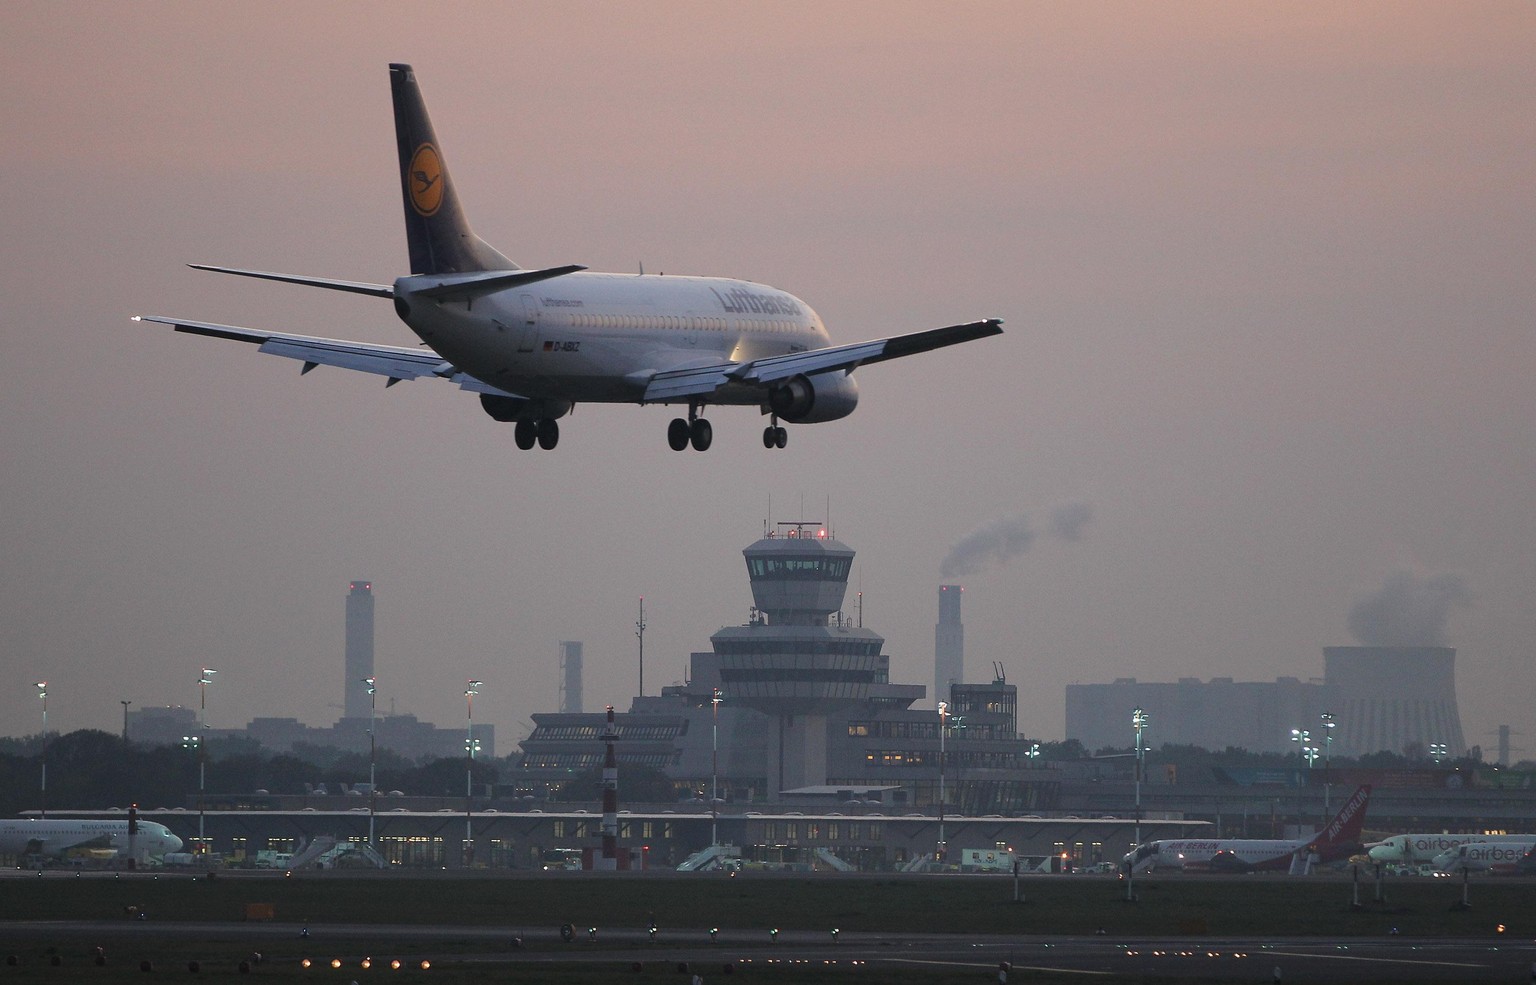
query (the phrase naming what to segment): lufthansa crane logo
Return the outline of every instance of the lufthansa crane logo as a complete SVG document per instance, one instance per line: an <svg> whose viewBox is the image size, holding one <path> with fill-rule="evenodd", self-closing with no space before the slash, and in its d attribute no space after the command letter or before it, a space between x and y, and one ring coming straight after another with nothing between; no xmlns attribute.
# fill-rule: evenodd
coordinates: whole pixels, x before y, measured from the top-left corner
<svg viewBox="0 0 1536 985"><path fill-rule="evenodd" d="M437 150L431 143L423 143L417 149L411 159L406 176L410 200L416 211L422 216L429 217L435 214L441 206L443 197L443 170Z"/></svg>

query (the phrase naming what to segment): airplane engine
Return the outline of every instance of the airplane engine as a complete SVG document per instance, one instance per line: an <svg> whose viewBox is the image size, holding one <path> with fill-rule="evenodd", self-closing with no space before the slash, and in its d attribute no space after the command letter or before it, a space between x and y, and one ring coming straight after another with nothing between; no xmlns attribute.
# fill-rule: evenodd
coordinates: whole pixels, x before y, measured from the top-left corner
<svg viewBox="0 0 1536 985"><path fill-rule="evenodd" d="M835 420L850 415L858 403L858 390L856 382L844 371L795 376L770 390L768 407L783 420L793 423L814 423Z"/></svg>
<svg viewBox="0 0 1536 985"><path fill-rule="evenodd" d="M480 400L483 408L488 415L498 422L507 423L523 420L558 419L570 411L572 405L569 401L549 400L534 400L491 394L480 394Z"/></svg>

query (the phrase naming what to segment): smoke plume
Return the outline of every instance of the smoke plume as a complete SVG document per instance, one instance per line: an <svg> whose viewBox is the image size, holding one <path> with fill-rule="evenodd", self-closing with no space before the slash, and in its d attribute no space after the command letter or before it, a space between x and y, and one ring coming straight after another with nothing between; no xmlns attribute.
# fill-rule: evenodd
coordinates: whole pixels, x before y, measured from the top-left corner
<svg viewBox="0 0 1536 985"><path fill-rule="evenodd" d="M1348 616L1348 628L1361 644L1371 646L1446 646L1446 628L1452 609L1469 606L1471 597L1462 576L1452 573L1441 573L1424 576L1407 570L1389 575L1381 589L1374 593L1356 600Z"/></svg>
<svg viewBox="0 0 1536 985"><path fill-rule="evenodd" d="M1057 537L1070 542L1076 542L1082 539L1084 526L1092 519L1093 511L1090 504L1083 502L1074 502L1059 506L1052 512L1052 530Z"/></svg>
<svg viewBox="0 0 1536 985"><path fill-rule="evenodd" d="M1020 514L994 520L964 537L951 548L943 560L940 571L943 578L955 578L1002 566L1031 548L1037 537L1030 520L1026 515ZM1092 506L1086 503L1074 502L1057 507L1051 514L1049 533L1059 540L1074 542L1082 539L1085 527L1092 518Z"/></svg>

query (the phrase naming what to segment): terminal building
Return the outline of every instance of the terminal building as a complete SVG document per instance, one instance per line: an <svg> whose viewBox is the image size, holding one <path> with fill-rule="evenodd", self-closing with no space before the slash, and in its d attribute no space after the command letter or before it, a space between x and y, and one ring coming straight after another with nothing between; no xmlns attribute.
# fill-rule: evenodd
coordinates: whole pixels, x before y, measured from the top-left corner
<svg viewBox="0 0 1536 985"><path fill-rule="evenodd" d="M753 600L746 623L723 627L711 637L712 650L691 654L688 682L664 688L659 696L635 697L628 712L617 714L619 763L653 766L673 781L678 798L744 804L815 806L880 803L937 811L943 784L946 811L1002 814L1053 809L1059 786L1056 772L1039 764L1018 732L1016 691L996 667L993 681L982 684L953 683L947 690L948 716L914 706L926 698L925 685L891 683L883 637L841 612L854 552L818 523L778 524L743 551ZM579 773L598 768L604 714L536 714L514 777L516 796L545 799ZM938 661L958 672L958 648L944 649L957 635L959 586L941 589ZM944 598L951 591L956 603L947 608Z"/></svg>

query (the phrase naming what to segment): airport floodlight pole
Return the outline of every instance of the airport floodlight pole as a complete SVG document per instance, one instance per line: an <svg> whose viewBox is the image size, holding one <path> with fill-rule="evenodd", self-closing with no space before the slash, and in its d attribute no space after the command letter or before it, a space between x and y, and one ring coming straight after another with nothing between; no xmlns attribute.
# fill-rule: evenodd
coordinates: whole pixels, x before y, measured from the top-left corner
<svg viewBox="0 0 1536 985"><path fill-rule="evenodd" d="M644 697L644 635L646 627L644 612L644 599L640 596L639 603L639 618L635 624L638 641L638 658L639 670L638 695Z"/></svg>
<svg viewBox="0 0 1536 985"><path fill-rule="evenodd" d="M197 745L199 755L199 784L198 807L199 816L197 853L204 855L207 851L205 836L205 784L206 762L206 688L212 681L212 677L217 671L207 667L202 667L199 681L200 690L199 733Z"/></svg>
<svg viewBox="0 0 1536 985"><path fill-rule="evenodd" d="M1144 759L1144 732L1149 724L1149 715L1140 707L1135 707L1132 721L1135 737L1134 778L1134 819L1132 860L1128 868L1126 901L1135 901L1134 881L1135 867L1135 850L1140 847L1141 793L1141 783Z"/></svg>
<svg viewBox="0 0 1536 985"><path fill-rule="evenodd" d="M1448 747L1446 743L1442 742L1431 742L1429 745L1430 756L1436 765L1440 765L1448 756Z"/></svg>
<svg viewBox="0 0 1536 985"><path fill-rule="evenodd" d="M1325 738L1324 745L1324 759L1325 763L1324 776L1325 795L1324 812L1325 819L1331 816L1331 744L1333 740L1333 731L1336 726L1335 716L1331 712L1323 711L1320 716Z"/></svg>
<svg viewBox="0 0 1536 985"><path fill-rule="evenodd" d="M474 847L472 829L473 775L473 766L476 744L473 734L473 696L478 693L484 681L472 679L467 682L465 691L467 714L466 749L466 830L464 852L465 867L469 867L473 860Z"/></svg>
<svg viewBox="0 0 1536 985"><path fill-rule="evenodd" d="M47 777L46 760L48 743L47 732L47 681L40 681L35 685L42 704L42 726L40 759L41 763L40 808L40 816L46 820L46 781Z"/></svg>
<svg viewBox="0 0 1536 985"><path fill-rule="evenodd" d="M723 696L718 688L713 688L711 701L712 707L712 771L711 794L711 846L718 845L717 829L718 813L718 708Z"/></svg>
<svg viewBox="0 0 1536 985"><path fill-rule="evenodd" d="M370 697L370 759L369 828L368 843L371 848L376 848L375 840L376 792L377 787L376 776L376 729L377 723L376 710L376 677L370 676L363 679Z"/></svg>
<svg viewBox="0 0 1536 985"><path fill-rule="evenodd" d="M946 720L949 714L948 702L939 701L937 707L939 719L938 824L937 860L940 866L944 864L947 848L945 832L945 742Z"/></svg>

